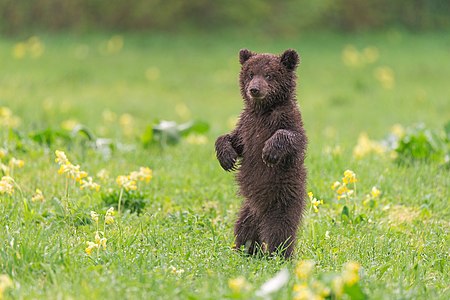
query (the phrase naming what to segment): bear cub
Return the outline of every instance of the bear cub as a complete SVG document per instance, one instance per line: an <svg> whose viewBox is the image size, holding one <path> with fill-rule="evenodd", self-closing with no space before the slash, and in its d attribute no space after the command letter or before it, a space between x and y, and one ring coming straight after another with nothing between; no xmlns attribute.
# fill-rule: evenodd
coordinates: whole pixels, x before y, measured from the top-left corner
<svg viewBox="0 0 450 300"><path fill-rule="evenodd" d="M236 249L243 249L250 254L255 254L261 251L267 254L280 253L287 258L291 256L295 245L297 231L305 206L307 173L304 164L307 141L301 115L296 102L296 69L300 60L296 50L287 50L280 55L266 54L257 54L243 48L239 54L241 68L239 80L241 93L244 101L244 106L235 129L230 133L218 137L215 144L217 158L222 168L228 171L238 170L236 177L239 187L239 194L244 198L234 230Z"/></svg>

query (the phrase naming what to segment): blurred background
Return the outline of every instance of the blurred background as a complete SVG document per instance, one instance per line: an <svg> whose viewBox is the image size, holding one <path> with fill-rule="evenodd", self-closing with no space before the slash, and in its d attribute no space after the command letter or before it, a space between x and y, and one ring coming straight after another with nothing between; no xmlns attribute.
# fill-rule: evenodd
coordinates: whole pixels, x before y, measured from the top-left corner
<svg viewBox="0 0 450 300"><path fill-rule="evenodd" d="M158 0L135 0L129 1L107 0L0 0L0 31L10 34L39 29L56 31L60 30L83 31L103 29L104 30L147 30L174 31L187 28L204 31L227 28L261 29L271 34L294 34L304 30L331 29L345 32L377 29L396 26L416 31L423 30L450 28L450 2L446 0L370 0L366 1L352 0L319 0L315 1L299 0L290 0L284 1L270 0L260 1L196 0L189 1L179 0L162 1Z"/></svg>

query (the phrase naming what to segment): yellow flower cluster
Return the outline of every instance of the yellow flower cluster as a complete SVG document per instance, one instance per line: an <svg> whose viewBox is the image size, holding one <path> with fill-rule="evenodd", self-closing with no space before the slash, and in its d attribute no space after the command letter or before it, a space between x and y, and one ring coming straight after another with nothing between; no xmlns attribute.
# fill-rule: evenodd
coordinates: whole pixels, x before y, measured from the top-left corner
<svg viewBox="0 0 450 300"><path fill-rule="evenodd" d="M28 39L28 40L24 42L20 42L15 45L12 52L14 58L17 59L21 59L25 58L26 55L30 55L33 58L38 58L43 55L43 54L45 50L45 46L37 36L33 36Z"/></svg>
<svg viewBox="0 0 450 300"><path fill-rule="evenodd" d="M8 176L3 176L0 181L0 194L5 194L12 195L14 192L14 181L12 177Z"/></svg>
<svg viewBox="0 0 450 300"><path fill-rule="evenodd" d="M31 199L32 202L44 202L45 200L43 193L40 189L36 189L34 194Z"/></svg>
<svg viewBox="0 0 450 300"><path fill-rule="evenodd" d="M332 282L332 289L337 298L341 298L344 292L344 287L346 286L351 287L358 283L360 279L359 272L361 267L359 263L351 261L344 264L343 270L341 275L334 278Z"/></svg>
<svg viewBox="0 0 450 300"><path fill-rule="evenodd" d="M354 194L354 190L348 188L348 184L353 184L355 188L357 180L356 175L353 171L349 170L344 171L344 176L342 179L342 183L338 181L336 181L331 185L331 189L335 191L337 195L337 199L339 200L343 198L349 198Z"/></svg>
<svg viewBox="0 0 450 300"><path fill-rule="evenodd" d="M316 299L318 300L325 299L330 296L331 290L327 287L321 282L317 280L311 279L314 272L315 263L310 260L301 260L297 265L295 269L295 274L298 281L300 282L295 284L293 288L295 300L305 300Z"/></svg>
<svg viewBox="0 0 450 300"><path fill-rule="evenodd" d="M228 280L228 285L234 295L238 295L242 293L244 291L249 289L250 288L250 284L248 282L243 276L239 276L239 277L231 279Z"/></svg>
<svg viewBox="0 0 450 300"><path fill-rule="evenodd" d="M344 287L352 287L360 281L359 271L361 267L359 263L355 262L347 262L343 267L341 274L336 274L331 283L325 283L312 277L314 270L314 262L309 260L303 260L298 263L295 269L295 273L297 281L293 288L295 300L326 299L332 298L333 299L341 299L345 292Z"/></svg>
<svg viewBox="0 0 450 300"><path fill-rule="evenodd" d="M7 153L6 150L2 149L0 149L0 172L1 170L4 174L12 176L13 173L15 168L22 168L25 164L26 163L22 160L12 157L7 164L2 163L2 159L6 156Z"/></svg>
<svg viewBox="0 0 450 300"><path fill-rule="evenodd" d="M373 153L376 154L381 155L387 152L387 147L376 141L372 140L368 137L367 133L364 132L359 135L357 143L353 150L353 157L357 159L360 159L368 155Z"/></svg>
<svg viewBox="0 0 450 300"><path fill-rule="evenodd" d="M308 194L311 204L311 208L315 211L313 212L318 213L319 211L318 207L320 206L318 205L323 205L324 203L324 201L322 200L317 200L314 196L312 192L308 192Z"/></svg>
<svg viewBox="0 0 450 300"><path fill-rule="evenodd" d="M97 249L98 252L102 247L105 251L107 246L106 244L107 240L105 237L101 238L99 233L97 230L95 237L95 242L91 242L91 241L86 242L87 246L85 249L85 253L90 256L91 255L93 250L96 249Z"/></svg>
<svg viewBox="0 0 450 300"><path fill-rule="evenodd" d="M116 178L116 182L119 186L121 188L125 189L126 191L133 190L137 190L137 181L144 181L147 183L151 182L152 176L152 171L150 168L146 167L140 167L139 171L134 171L132 172L128 175L121 175Z"/></svg>
<svg viewBox="0 0 450 300"><path fill-rule="evenodd" d="M100 249L106 250L107 246L107 239L105 235L106 229L106 225L114 224L114 208L112 207L106 211L104 219L104 232L99 231L99 214L92 210L90 213L91 218L96 224L97 229L95 235L94 242L90 241L86 242L87 247L85 249L85 253L90 256L93 250L97 250L97 255Z"/></svg>
<svg viewBox="0 0 450 300"><path fill-rule="evenodd" d="M361 51L358 51L355 46L351 45L346 45L342 52L342 59L345 65L352 67L359 67L363 66L367 64L371 64L377 61L379 57L379 52L377 48L373 46L369 46L365 48Z"/></svg>
<svg viewBox="0 0 450 300"><path fill-rule="evenodd" d="M73 165L69 160L64 152L56 149L55 153L56 157L55 160L59 165L60 167L57 174L66 174L66 177L74 180L80 184L80 190L87 189L99 191L101 186L94 182L93 181L92 177L89 177L87 172L81 170L80 165Z"/></svg>
<svg viewBox="0 0 450 300"><path fill-rule="evenodd" d="M0 127L12 128L16 128L20 125L21 121L21 119L13 114L11 110L7 107L0 107Z"/></svg>

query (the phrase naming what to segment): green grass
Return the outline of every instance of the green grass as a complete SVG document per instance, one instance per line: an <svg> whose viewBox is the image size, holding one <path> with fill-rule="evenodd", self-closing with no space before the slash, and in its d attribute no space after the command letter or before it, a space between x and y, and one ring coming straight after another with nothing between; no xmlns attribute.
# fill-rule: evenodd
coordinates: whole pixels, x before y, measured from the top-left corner
<svg viewBox="0 0 450 300"><path fill-rule="evenodd" d="M98 298L187 299L254 298L255 291L281 269L288 268L291 276L286 286L272 296L276 299L293 298L293 285L298 283L293 271L298 261L308 259L316 261L316 278L327 272L339 272L346 261L358 261L362 267L361 289L372 299L447 299L449 295L449 171L436 163L415 163L409 166L399 165L387 156L370 155L360 159L353 158L352 151L361 132L367 132L370 138L381 140L397 122L405 127L422 121L431 129L440 129L450 118L449 58L450 40L448 33L408 34L394 31L376 34L342 36L323 34L274 39L244 35L197 35L123 34L124 47L115 53L107 53L106 46L111 34L38 36L45 47L42 57L14 59L12 53L19 39L0 38L0 106L7 106L23 121L17 130L22 136L47 128L58 129L65 120L74 119L90 128L98 136L111 138L119 145L108 158L77 141L70 145L58 140L48 148L24 138L21 142L9 136L6 127L0 128L0 147L9 151L2 163L13 157L25 160L25 167L14 170L13 176L20 188L12 196L0 195L0 274L8 274L14 283L3 296L14 299ZM318 214L307 213L298 236L297 251L293 260L245 257L232 251L233 225L240 203L232 175L221 170L214 156L214 139L230 129L228 122L238 115L242 106L238 84L238 50L245 47L261 52L281 52L287 48L296 48L302 57L299 73L298 97L310 143L306 162L309 172L309 190L325 201ZM56 149L64 150L72 162L93 175L103 168L110 172L110 179L101 185L103 192L110 188L118 195L115 178L144 166L152 168L154 177L149 184L140 186L146 205L142 214L122 213L107 229L108 249L90 257L85 254L86 242L94 240L95 228L88 217L91 210L104 213L108 207L102 199L102 194L70 188L71 209L64 211L65 180L57 171L54 155ZM207 143L199 145L183 140L178 145L162 149L157 146L142 148L139 139L146 127L156 119L177 121L202 120L210 124ZM342 202L336 201L330 186L347 168L355 171L358 177L356 210L367 215L366 220L358 224L347 224L341 221ZM370 45L377 48L380 56L376 62L358 67L347 67L340 56L348 44L361 51ZM375 69L384 65L394 70L395 83L393 89L384 89L374 76ZM240 295L232 293L227 281L242 275L251 286ZM376 207L363 206L362 199L375 185L383 192ZM127 133L118 120L125 113L132 115L131 133ZM43 191L47 201L41 204L29 200L37 187ZM325 154L324 148L341 146L341 154ZM118 117L110 122L104 118L104 111L112 111ZM185 272L175 273L172 267Z"/></svg>

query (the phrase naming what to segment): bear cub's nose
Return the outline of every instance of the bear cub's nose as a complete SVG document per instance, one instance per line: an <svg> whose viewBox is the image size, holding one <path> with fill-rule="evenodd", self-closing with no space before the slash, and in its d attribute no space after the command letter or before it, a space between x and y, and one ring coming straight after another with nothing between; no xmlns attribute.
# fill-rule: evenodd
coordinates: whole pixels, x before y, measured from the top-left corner
<svg viewBox="0 0 450 300"><path fill-rule="evenodd" d="M260 92L259 88L253 87L251 89L250 87L250 92L252 96L257 96L259 93Z"/></svg>

